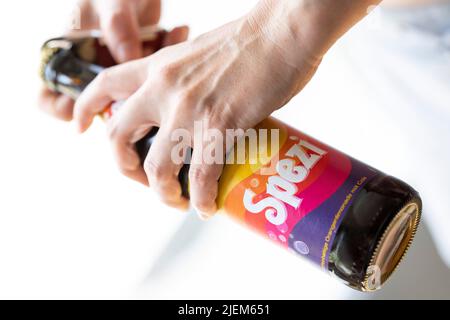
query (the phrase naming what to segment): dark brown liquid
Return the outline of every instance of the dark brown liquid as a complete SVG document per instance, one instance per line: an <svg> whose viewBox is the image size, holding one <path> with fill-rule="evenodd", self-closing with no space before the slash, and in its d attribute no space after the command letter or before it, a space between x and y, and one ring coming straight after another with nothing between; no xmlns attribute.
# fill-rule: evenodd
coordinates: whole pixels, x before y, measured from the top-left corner
<svg viewBox="0 0 450 320"><path fill-rule="evenodd" d="M351 286L361 290L366 274L377 245L383 234L399 211L412 200L417 201L420 210L421 203L417 192L405 183L393 177L384 175L379 175L364 186L347 212L337 232L330 255L329 264L329 270L337 276L347 282ZM395 268L399 261L398 260L392 268ZM381 279L383 283L385 279Z"/></svg>

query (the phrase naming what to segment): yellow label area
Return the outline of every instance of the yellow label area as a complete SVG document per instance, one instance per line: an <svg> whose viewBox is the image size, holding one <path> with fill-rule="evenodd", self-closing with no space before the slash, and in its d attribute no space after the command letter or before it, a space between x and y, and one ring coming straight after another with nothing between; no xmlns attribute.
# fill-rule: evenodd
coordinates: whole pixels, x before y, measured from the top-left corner
<svg viewBox="0 0 450 320"><path fill-rule="evenodd" d="M267 129L267 138L262 141L258 138L258 146L259 150L268 150L262 154L258 153L255 158L254 154L249 152L249 146L247 142L245 145L245 151L246 153L245 164L229 164L225 165L219 184L218 206L219 210L223 211L226 198L233 189L238 186L241 182L257 172L270 163L272 159L276 154L272 154L271 131L278 129L279 140L278 141L278 146L273 150L277 153L284 144L288 138L288 133L285 125L279 121L273 118L268 118L255 127L258 133L260 129ZM235 199L235 201L242 201L242 199Z"/></svg>

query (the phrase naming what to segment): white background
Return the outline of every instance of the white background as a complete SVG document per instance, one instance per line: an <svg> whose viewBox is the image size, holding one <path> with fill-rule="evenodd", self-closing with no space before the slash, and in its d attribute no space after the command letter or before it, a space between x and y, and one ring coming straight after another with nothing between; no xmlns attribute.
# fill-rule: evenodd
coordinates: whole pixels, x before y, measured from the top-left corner
<svg viewBox="0 0 450 320"><path fill-rule="evenodd" d="M172 263L155 277L148 279L148 274L161 251L183 221L184 215L162 206L151 192L121 177L116 169L100 121L86 136L79 136L72 125L58 122L40 113L36 105L36 95L40 84L37 74L40 45L48 38L62 34L73 1L43 0L2 1L0 8L1 59L0 68L0 298L229 298L373 298L450 297L450 272L438 255L425 226L420 230L417 241L401 268L382 292L374 295L358 294L323 274L308 263L290 255L222 217L218 217L207 223L202 231ZM412 160L414 145L404 130L418 131L418 128L386 120L386 110L379 108L372 98L370 89L350 67L349 57L343 45L338 45L326 58L318 74L305 91L278 114L280 118L310 134L382 170L403 178L426 194L441 195L439 201L448 201L449 186L420 181L420 157ZM244 14L256 1L166 0L162 25L170 27L183 23L191 25L194 36ZM443 178L449 177L448 171L443 171ZM449 228L447 219L441 223Z"/></svg>

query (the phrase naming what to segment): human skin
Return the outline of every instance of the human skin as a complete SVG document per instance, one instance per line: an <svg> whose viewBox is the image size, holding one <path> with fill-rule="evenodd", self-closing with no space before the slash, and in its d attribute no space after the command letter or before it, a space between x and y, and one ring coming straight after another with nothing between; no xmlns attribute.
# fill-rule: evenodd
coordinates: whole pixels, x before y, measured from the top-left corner
<svg viewBox="0 0 450 320"><path fill-rule="evenodd" d="M414 6L427 5L436 3L440 3L449 2L448 0L384 0L382 3L383 6L400 7L409 7Z"/></svg>
<svg viewBox="0 0 450 320"><path fill-rule="evenodd" d="M180 128L186 129L195 137L194 122L202 120L206 130L212 128L224 133L228 129L247 129L254 126L284 105L310 81L326 52L342 35L368 13L368 7L379 4L379 0L261 0L255 8L240 18L195 39L166 48L149 57L111 68L102 73L84 92L75 104L74 117L81 133L88 129L95 115L113 101L126 100L125 104L109 124L109 132L115 156L122 172L129 177L152 187L166 204L182 209L188 207L188 200L182 197L178 176L181 166L171 160L171 151L178 142L171 139L171 133ZM218 192L218 183L223 167L220 163L208 164L204 160L202 151L206 142L200 139L190 143L193 153L189 175L190 183L190 201L204 219L212 216L217 210L216 199ZM134 144L146 135L154 125L160 128L142 169Z"/></svg>
<svg viewBox="0 0 450 320"><path fill-rule="evenodd" d="M87 30L97 29L102 31L105 42L116 61L121 63L140 58L153 52L143 52L142 44L139 35L139 28L159 23L161 12L161 0L82 0L78 3L80 10L80 30ZM68 121L72 120L73 116L74 101L69 97L55 93L43 87L40 91L38 104L43 111L61 120ZM177 27L167 35L164 42L164 46L171 45L186 40L189 32L187 27ZM67 30L68 34L77 32L79 30Z"/></svg>
<svg viewBox="0 0 450 320"><path fill-rule="evenodd" d="M81 9L81 30L95 29L99 29L103 31L108 47L117 61L121 63L142 57L142 51L136 30L136 25L140 27L155 24L159 22L161 11L161 0L81 0L79 6ZM69 97L57 94L43 87L40 91L39 98L39 105L43 111L61 120L70 121L73 117L73 113L74 101ZM448 2L450 0L383 0L382 5L388 7L406 7ZM165 45L169 45L186 40L188 32L187 28L176 28L169 35Z"/></svg>

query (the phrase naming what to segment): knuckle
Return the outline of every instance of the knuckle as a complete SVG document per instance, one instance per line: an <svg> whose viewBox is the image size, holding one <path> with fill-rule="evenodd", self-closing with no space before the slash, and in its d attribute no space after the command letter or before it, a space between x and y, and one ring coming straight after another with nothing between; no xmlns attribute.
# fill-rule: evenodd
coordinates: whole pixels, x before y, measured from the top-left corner
<svg viewBox="0 0 450 320"><path fill-rule="evenodd" d="M209 97L204 98L202 102L202 108L205 115L205 116L210 118L213 116L216 109L218 109L214 107L217 106L217 102L215 98L211 96L207 96Z"/></svg>
<svg viewBox="0 0 450 320"><path fill-rule="evenodd" d="M160 197L160 199L163 203L164 204L169 207L176 208L178 207L177 202L172 199L168 198Z"/></svg>
<svg viewBox="0 0 450 320"><path fill-rule="evenodd" d="M149 178L157 182L158 183L166 182L170 180L171 176L170 172L165 166L160 164L153 161L151 157L147 157L147 158L144 163L144 169Z"/></svg>
<svg viewBox="0 0 450 320"><path fill-rule="evenodd" d="M206 110L209 121L212 127L219 129L231 129L238 128L237 122L235 113L231 112L230 111L228 106L213 107L212 105L209 105L209 109Z"/></svg>
<svg viewBox="0 0 450 320"><path fill-rule="evenodd" d="M104 69L104 70L100 72L94 81L93 84L100 87L105 84L109 82L111 73L109 69Z"/></svg>
<svg viewBox="0 0 450 320"><path fill-rule="evenodd" d="M132 177L132 173L136 171L138 169L139 165L139 161L134 157L130 156L132 151L129 148L125 149L126 148L118 149L116 147L116 154L115 156L117 164L121 173L126 176L131 177Z"/></svg>
<svg viewBox="0 0 450 320"><path fill-rule="evenodd" d="M194 184L198 187L203 187L207 185L211 178L211 175L202 167L192 167L189 173L189 178L190 182Z"/></svg>
<svg viewBox="0 0 450 320"><path fill-rule="evenodd" d="M179 71L177 66L169 63L159 68L158 73L158 77L163 81L166 83L171 83L175 82L177 78L178 72Z"/></svg>
<svg viewBox="0 0 450 320"><path fill-rule="evenodd" d="M178 96L178 104L177 104L179 111L186 111L193 110L197 103L198 97L198 93L196 90L190 89L186 89L188 90L183 90Z"/></svg>
<svg viewBox="0 0 450 320"><path fill-rule="evenodd" d="M117 8L108 13L104 21L103 22L106 27L114 28L120 26L127 17L126 13L125 11L120 9L121 8Z"/></svg>
<svg viewBox="0 0 450 320"><path fill-rule="evenodd" d="M203 196L194 200L193 201L193 206L199 210L203 212L208 212L214 207L215 201L214 199L206 195L201 195Z"/></svg>
<svg viewBox="0 0 450 320"><path fill-rule="evenodd" d="M163 184L157 187L157 191L160 195L161 198L164 199L171 201L175 201L181 197L181 191L179 185L175 182L167 184Z"/></svg>
<svg viewBox="0 0 450 320"><path fill-rule="evenodd" d="M208 127L222 130L235 128L237 123L236 118L236 113L230 105L226 103L221 103L219 99L214 95L209 95L204 97L200 94L198 89L194 88L184 94L184 105L188 104L191 109L196 108L196 110L207 123Z"/></svg>
<svg viewBox="0 0 450 320"><path fill-rule="evenodd" d="M115 137L111 142L114 157L120 172L125 176L129 176L131 171L137 170L139 163L134 160L134 157L130 157L131 151L129 146L125 144L123 140Z"/></svg>

